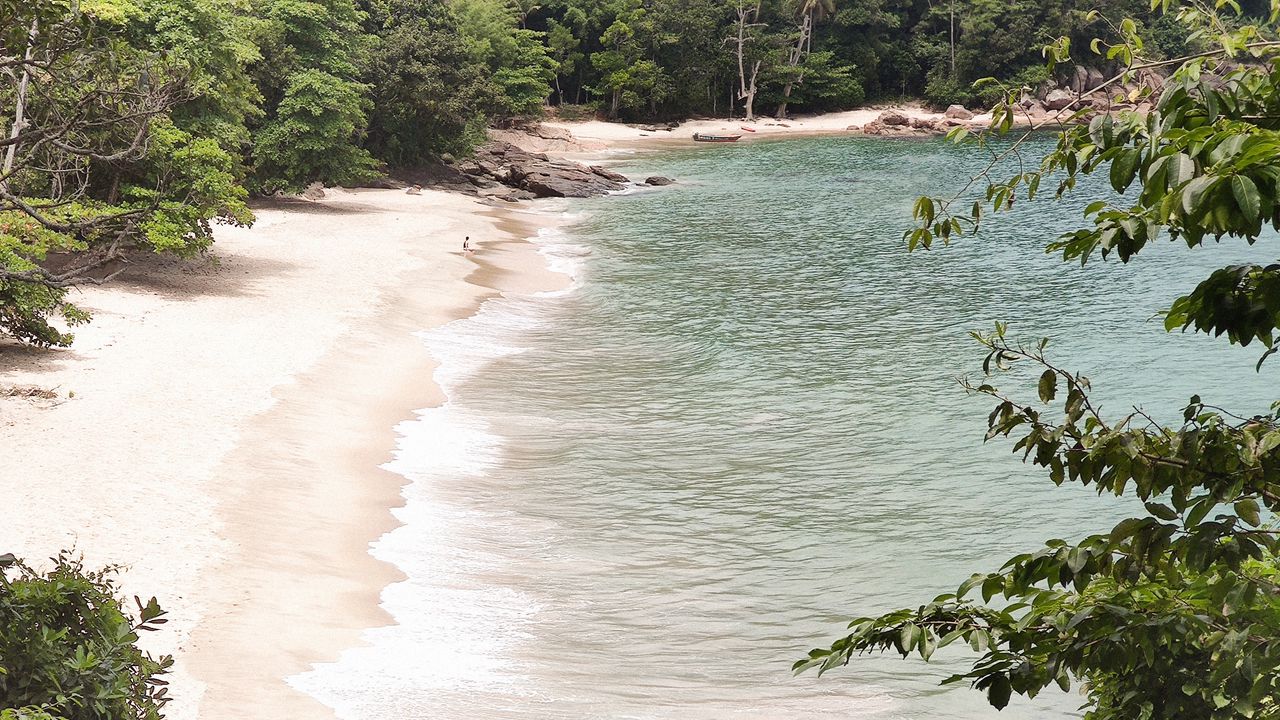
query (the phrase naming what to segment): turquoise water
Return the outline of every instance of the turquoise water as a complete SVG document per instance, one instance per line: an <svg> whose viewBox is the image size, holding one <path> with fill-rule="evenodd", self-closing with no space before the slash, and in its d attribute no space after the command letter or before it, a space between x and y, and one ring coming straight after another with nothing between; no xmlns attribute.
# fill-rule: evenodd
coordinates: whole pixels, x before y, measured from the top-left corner
<svg viewBox="0 0 1280 720"><path fill-rule="evenodd" d="M1245 411L1263 410L1275 396L1275 367L1253 374L1256 354L1197 336L1164 333L1154 314L1214 268L1275 253L1275 241L1188 251L1166 243L1129 264L1066 265L1041 251L1046 241L1079 221L1079 204L1036 202L991 222L983 236L929 252L906 254L901 238L915 195L955 187L983 158L937 141L814 139L686 149L628 158L622 172L675 176L679 185L567 206L582 219L562 234L541 239L549 255L578 278L568 293L491 302L478 317L429 335L451 403L407 426L397 469L413 480L403 528L385 538L375 553L400 565L410 577L384 597L400 625L370 634L372 645L298 683L355 717L528 718L978 718L992 715L977 692L937 685L965 656L951 653L932 664L869 657L822 678L789 675L790 662L832 639L849 617L920 603L1050 537L1072 538L1108 528L1129 506L1078 487L1057 488L1011 455L1007 443L981 443L989 402L963 394L954 377L979 372L982 352L965 334L1003 319L1025 338L1052 336L1057 360L1090 375L1106 409L1119 414L1135 403L1171 420L1191 393ZM1081 697L1052 691L1033 702L1017 700L1001 717L1075 717ZM1015 373L996 384L1034 391L1026 377Z"/></svg>

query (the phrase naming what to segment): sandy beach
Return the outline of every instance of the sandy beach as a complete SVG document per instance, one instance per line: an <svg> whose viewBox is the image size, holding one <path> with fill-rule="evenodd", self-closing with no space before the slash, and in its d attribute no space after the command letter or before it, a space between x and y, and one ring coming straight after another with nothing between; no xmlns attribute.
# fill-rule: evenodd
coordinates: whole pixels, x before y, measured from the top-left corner
<svg viewBox="0 0 1280 720"><path fill-rule="evenodd" d="M863 126L875 120L886 110L893 110L910 119L933 121L945 120L945 115L918 105L893 105L776 120L770 117L760 117L753 121L721 119L700 119L687 121L672 129L646 129L644 125L599 121L547 121L544 125L565 130L573 134L587 151L612 150L636 147L644 148L667 142L691 142L694 133L743 135L743 140L822 135L846 135L854 132L851 128ZM985 127L991 120L990 113L978 113L967 123L977 127ZM539 148L554 151L555 147Z"/></svg>
<svg viewBox="0 0 1280 720"><path fill-rule="evenodd" d="M380 592L401 575L368 554L369 544L394 527L403 478L378 467L392 458L397 423L445 400L430 378L435 363L416 333L472 314L488 296L556 289L569 280L551 271L526 237L555 220L523 206L497 208L465 196L427 190L418 196L395 190L332 190L321 200L286 199L260 205L253 228L218 227L212 259L143 258L112 284L76 290L75 301L95 316L67 349L38 349L0 340L0 472L7 498L0 506L0 549L37 562L65 547L83 553L88 566L122 565L123 592L157 598L170 614L164 631L145 638L150 650L177 656L167 716L174 719L317 718L330 715L318 702L288 686L285 679L360 643L360 631L390 622L379 606ZM699 120L667 133L607 122L546 123L569 130L579 139L576 150L556 154L596 156L738 127L740 122ZM879 108L788 121L758 120L751 138L838 133L876 118ZM474 256L460 251L466 235L480 247ZM939 117L918 108L906 108L912 116Z"/></svg>
<svg viewBox="0 0 1280 720"><path fill-rule="evenodd" d="M467 197L428 191L416 196L393 190L336 191L319 201L285 200L257 208L258 221L252 229L218 228L213 261L146 258L112 284L79 290L75 301L95 315L70 349L34 349L7 342L0 346L0 388L38 388L55 397L0 396L0 472L7 500L0 504L0 547L35 562L67 547L83 553L88 566L121 564L124 593L158 597L170 616L164 631L148 637L149 649L177 655L168 718L323 717L328 710L285 684L285 678L356 644L361 629L387 623L377 597L397 571L367 555L368 544L392 527L403 479L378 468L391 457L396 423L442 399L430 379L434 361L413 333L469 315L494 292L551 289L563 282L526 241L533 217L491 208ZM468 257L459 248L468 234L481 249Z"/></svg>

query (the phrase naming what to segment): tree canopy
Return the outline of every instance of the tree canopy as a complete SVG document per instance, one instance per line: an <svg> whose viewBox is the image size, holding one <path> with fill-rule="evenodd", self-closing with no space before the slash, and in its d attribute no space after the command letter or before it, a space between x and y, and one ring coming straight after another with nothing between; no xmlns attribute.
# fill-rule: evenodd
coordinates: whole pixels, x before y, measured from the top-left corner
<svg viewBox="0 0 1280 720"><path fill-rule="evenodd" d="M1012 5L992 0L681 0L472 0L0 0L0 84L5 158L0 180L0 332L39 345L66 345L85 314L65 301L67 286L110 279L138 252L197 254L209 249L213 223L249 224L249 193L298 192L312 183L345 184L472 150L491 121L538 116L547 104L578 105L616 119L662 119L702 114L747 116L844 109L868 99L923 95L936 103L995 100L993 92L973 88L972 81L990 74L1012 84L1044 84L1049 76L1037 68L1040 43L1065 30L1076 40L1107 26L1111 18L1090 16L1082 0L1020 0ZM1136 34L1161 53L1185 46L1185 35L1139 6Z"/></svg>
<svg viewBox="0 0 1280 720"><path fill-rule="evenodd" d="M948 678L984 690L991 705L1003 709L1014 693L1031 697L1055 685L1065 690L1081 682L1090 720L1149 718L1280 718L1280 533L1272 518L1280 506L1280 401L1265 415L1236 414L1193 395L1178 424L1162 423L1139 408L1120 415L1104 414L1092 400L1090 379L1052 363L1048 340L1020 344L1001 326L973 335L986 351L982 379L963 383L966 390L995 400L986 438L1012 438L1014 451L1058 485L1078 482L1102 494L1141 500L1146 513L1123 519L1111 529L1075 541L1049 540L1045 547L1015 556L996 572L976 573L957 588L917 607L852 621L847 635L796 663L796 669L830 670L865 652L890 651L929 659L941 647L966 644L978 655L970 671ZM1113 257L1124 263L1162 237L1194 248L1210 240L1274 244L1280 225L1280 41L1275 34L1280 2L1258 17L1256 8L1164 0L1154 5L1185 26L1183 57L1152 55L1136 21L1122 20L1115 41L1078 45L1063 37L1048 49L1054 63L1083 52L1108 55L1123 62L1122 71L1096 89L1106 94L1140 70L1163 66L1174 70L1150 113L1102 114L1062 131L1056 148L1038 163L1022 161L1020 140L992 147L992 165L975 179L983 197L921 198L914 207L918 226L905 234L912 249L979 231L985 211L1008 209L1017 198L1035 198L1043 184L1060 197L1073 193L1081 176L1104 173L1116 194L1098 198L1085 209L1091 224L1050 242L1047 248L1070 262ZM1273 370L1263 362L1280 347L1280 264L1223 267L1175 301L1164 313L1166 329L1206 333L1240 345L1260 347L1257 372ZM1033 366L1039 379L1030 397L997 389L994 377L1014 365ZM997 134L1008 130L1017 95L997 108L992 127ZM1009 159L1025 168L1009 179L993 175Z"/></svg>

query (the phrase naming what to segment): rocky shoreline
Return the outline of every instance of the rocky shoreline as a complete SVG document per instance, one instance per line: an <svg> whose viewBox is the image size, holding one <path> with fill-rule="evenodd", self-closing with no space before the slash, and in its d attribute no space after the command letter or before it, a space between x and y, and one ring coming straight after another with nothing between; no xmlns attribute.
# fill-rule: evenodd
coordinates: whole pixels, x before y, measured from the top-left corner
<svg viewBox="0 0 1280 720"><path fill-rule="evenodd" d="M552 155L602 151L606 145L577 137L566 128L535 122L490 130L490 140L467 159L447 157L432 166L392 171L396 180L384 179L377 186L402 188L413 184L464 193L495 201L514 202L538 198L557 197L582 198L603 195L637 185L661 186L673 182L667 178L649 178L640 183L602 166L579 163ZM1150 112L1153 97L1161 91L1166 78L1148 70L1130 80L1099 91L1107 82L1101 70L1079 68L1062 86L1048 85L1025 92L1015 111L1014 124L1023 128L1053 127L1089 119L1097 114L1125 111ZM928 137L946 133L959 126L981 131L988 127L989 115L980 115L960 105L951 105L943 113L924 113L906 108L886 108L866 123L841 126L844 133L883 137ZM629 125L640 132L640 137L681 127L678 122L661 125ZM787 124L762 118L755 122L789 128ZM841 135L838 127L826 131ZM743 131L756 132L744 126Z"/></svg>

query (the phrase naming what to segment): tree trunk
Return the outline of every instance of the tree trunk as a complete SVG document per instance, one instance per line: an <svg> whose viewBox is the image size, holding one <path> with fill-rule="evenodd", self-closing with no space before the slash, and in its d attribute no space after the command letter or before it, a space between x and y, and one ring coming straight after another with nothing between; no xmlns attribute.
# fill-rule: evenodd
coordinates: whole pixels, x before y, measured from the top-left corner
<svg viewBox="0 0 1280 720"><path fill-rule="evenodd" d="M955 1L951 0L949 8L949 37L950 59L950 72L951 78L954 82L955 76Z"/></svg>
<svg viewBox="0 0 1280 720"><path fill-rule="evenodd" d="M797 74L794 80L789 80L783 87L783 98L776 111L775 116L779 119L784 119L794 85L803 84L803 71L796 71L811 50L811 41L813 22L812 13L806 13L802 18L798 40L796 46L789 51L787 64Z"/></svg>
<svg viewBox="0 0 1280 720"><path fill-rule="evenodd" d="M783 89L783 98L778 107L775 113L775 118L781 120L786 118L786 112L793 86L792 83L787 83Z"/></svg>
<svg viewBox="0 0 1280 720"><path fill-rule="evenodd" d="M755 120L754 111L754 101L757 90L756 84L760 67L762 61L755 61L749 81L745 69L745 49L747 41L748 15L753 12L745 7L740 0L738 10L738 32L736 41L737 47L736 55L739 73L739 86L738 99L745 100L745 120L750 121ZM758 5L754 12L759 12Z"/></svg>
<svg viewBox="0 0 1280 720"><path fill-rule="evenodd" d="M757 91L757 79L762 61L756 61L751 72L748 88L743 96L745 103L745 120L750 121L755 121L754 102Z"/></svg>
<svg viewBox="0 0 1280 720"><path fill-rule="evenodd" d="M120 173L113 173L112 182L107 197L107 203L113 205L119 202L120 190Z"/></svg>
<svg viewBox="0 0 1280 720"><path fill-rule="evenodd" d="M38 20L33 20L29 33L27 46L24 55L24 64L15 99L16 108L14 118L9 137L11 143L6 150L5 157L3 164L0 168L0 176L8 176L12 170L15 161L18 142L11 142L20 136L26 125L25 116L27 93L30 77L29 64L32 58L38 31Z"/></svg>

